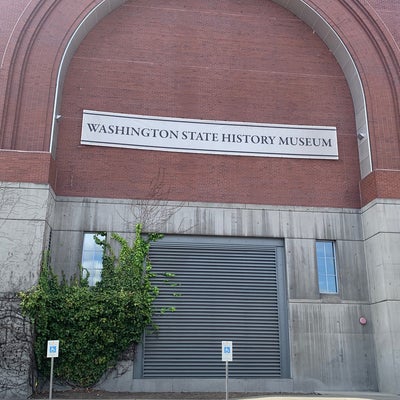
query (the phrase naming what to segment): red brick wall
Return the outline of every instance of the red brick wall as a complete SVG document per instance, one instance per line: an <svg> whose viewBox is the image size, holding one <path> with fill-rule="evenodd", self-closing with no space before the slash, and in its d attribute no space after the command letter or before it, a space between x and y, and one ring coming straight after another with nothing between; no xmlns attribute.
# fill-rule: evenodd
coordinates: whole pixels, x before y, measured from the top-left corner
<svg viewBox="0 0 400 400"><path fill-rule="evenodd" d="M395 40L400 44L400 23L399 25L400 17L400 8L398 0L369 0L370 5L373 7L379 16L385 24L390 30Z"/></svg>
<svg viewBox="0 0 400 400"><path fill-rule="evenodd" d="M163 187L162 196L174 200L345 207L360 206L359 183L359 168L353 106L344 76L332 55L320 39L301 21L275 3L255 0L240 3L229 0L189 1L142 0L129 2L104 19L85 39L73 58L64 87L57 155L57 194L63 195L126 198L150 198L152 184L159 176ZM339 161L204 155L89 147L80 145L82 109L150 115L236 121L337 126L339 142Z"/></svg>
<svg viewBox="0 0 400 400"><path fill-rule="evenodd" d="M0 150L1 181L10 182L20 182L49 184L54 185L55 181L55 168L54 161L49 153L43 152L30 152L14 151Z"/></svg>
<svg viewBox="0 0 400 400"><path fill-rule="evenodd" d="M380 170L376 170L367 176L361 183L362 205L366 205L373 200L378 198L387 199L399 199L400 189L400 171Z"/></svg>

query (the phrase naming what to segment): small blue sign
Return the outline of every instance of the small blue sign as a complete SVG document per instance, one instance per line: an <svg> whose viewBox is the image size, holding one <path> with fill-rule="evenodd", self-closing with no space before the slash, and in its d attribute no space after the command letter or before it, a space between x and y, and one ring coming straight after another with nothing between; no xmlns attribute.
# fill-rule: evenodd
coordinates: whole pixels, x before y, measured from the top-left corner
<svg viewBox="0 0 400 400"><path fill-rule="evenodd" d="M50 358L55 358L59 356L59 340L51 340L47 342L47 357Z"/></svg>
<svg viewBox="0 0 400 400"><path fill-rule="evenodd" d="M226 361L227 362L232 361L233 357L233 354L232 341L222 341L222 361Z"/></svg>

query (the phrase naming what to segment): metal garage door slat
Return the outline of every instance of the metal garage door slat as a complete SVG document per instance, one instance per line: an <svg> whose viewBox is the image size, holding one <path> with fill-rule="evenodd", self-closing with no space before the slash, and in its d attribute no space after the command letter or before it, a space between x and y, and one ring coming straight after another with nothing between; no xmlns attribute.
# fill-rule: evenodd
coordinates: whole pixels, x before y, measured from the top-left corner
<svg viewBox="0 0 400 400"><path fill-rule="evenodd" d="M230 376L239 378L252 377L279 377L281 372L280 353L276 248L261 243L241 245L237 243L228 243L218 240L195 238L191 241L187 239L180 241L179 237L155 242L150 253L153 269L157 276L154 280L154 284L162 289L161 294L155 303L156 310L160 311L163 306L176 306L176 312L155 315L155 322L160 328L156 334L146 335L144 347L143 374L144 378L167 377L224 377L224 365L221 361L221 340L232 340L234 344L234 361L230 366ZM174 273L175 277L170 281L178 286L170 287L165 285L164 272ZM171 293L178 293L180 297L173 297Z"/></svg>

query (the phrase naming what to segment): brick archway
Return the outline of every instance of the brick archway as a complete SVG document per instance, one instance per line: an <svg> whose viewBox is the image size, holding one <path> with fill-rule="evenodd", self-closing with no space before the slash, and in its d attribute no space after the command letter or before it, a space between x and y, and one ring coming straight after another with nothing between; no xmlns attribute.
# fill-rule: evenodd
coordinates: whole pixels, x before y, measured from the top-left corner
<svg viewBox="0 0 400 400"><path fill-rule="evenodd" d="M372 170L372 165L367 114L366 104L364 91L360 76L355 63L348 49L333 28L316 10L302 0L289 2L282 0L272 0L276 3L289 10L310 26L313 30L326 44L337 60L343 71L348 83L352 95L356 118L357 132L355 132L359 137L359 152L361 176L365 178ZM92 10L79 25L68 43L63 56L58 73L52 123L52 129L50 146L51 152L55 147L57 132L57 117L61 96L63 80L70 61L76 48L84 37L84 33L90 31L101 18L112 11L107 1L103 1ZM127 0L121 0L113 2L113 10L123 3Z"/></svg>
<svg viewBox="0 0 400 400"><path fill-rule="evenodd" d="M400 118L398 114L400 82L399 65L399 55L396 51L396 44L386 27L372 7L355 1L326 2L322 0L272 0L290 10L313 29L327 45L338 61L347 79L352 94L358 131L353 134L366 135L359 143L360 166L362 178L369 177L368 184L361 187L366 191L364 203L375 196L394 196L387 184L379 193L377 178L390 169L391 179L400 180L400 173L392 174L400 169L400 143L397 133L400 129ZM0 98L3 109L1 124L1 145L3 149L41 152L48 153L54 146L57 130L56 119L63 81L69 62L77 47L89 31L105 16L127 0L84 0L76 7L65 1L33 0L23 9L9 36L2 60L0 92L5 94ZM380 174L373 174L376 169Z"/></svg>

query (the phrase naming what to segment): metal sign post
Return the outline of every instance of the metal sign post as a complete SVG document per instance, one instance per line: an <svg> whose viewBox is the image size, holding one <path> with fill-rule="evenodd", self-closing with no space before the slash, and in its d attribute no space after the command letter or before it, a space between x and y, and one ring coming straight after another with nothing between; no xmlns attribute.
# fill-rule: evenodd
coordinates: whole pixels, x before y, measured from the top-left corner
<svg viewBox="0 0 400 400"><path fill-rule="evenodd" d="M49 398L50 400L52 399L52 395L53 377L54 362L54 358L58 357L59 351L59 340L49 340L47 343L47 358L51 358L51 366L50 377Z"/></svg>
<svg viewBox="0 0 400 400"><path fill-rule="evenodd" d="M232 341L222 341L222 361L225 361L226 365L226 375L225 384L226 396L226 400L228 400L228 383L229 369L228 364L233 358L233 354Z"/></svg>
<svg viewBox="0 0 400 400"><path fill-rule="evenodd" d="M225 386L226 396L226 400L228 400L229 397L228 392L229 394L228 387L228 378L229 374L228 369L229 369L228 365L229 363L230 362L226 361L226 371Z"/></svg>

